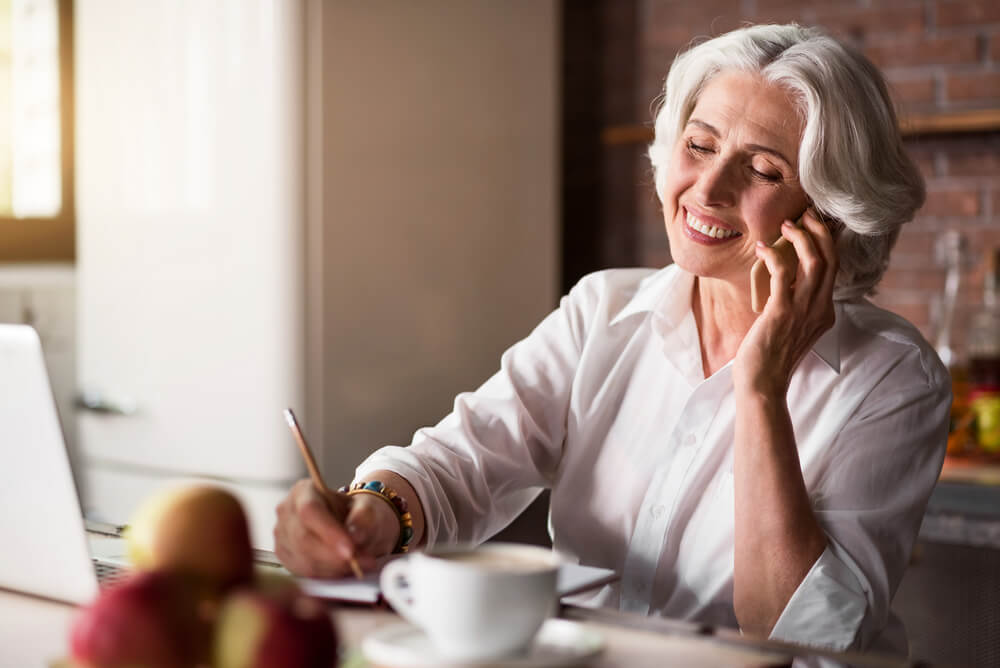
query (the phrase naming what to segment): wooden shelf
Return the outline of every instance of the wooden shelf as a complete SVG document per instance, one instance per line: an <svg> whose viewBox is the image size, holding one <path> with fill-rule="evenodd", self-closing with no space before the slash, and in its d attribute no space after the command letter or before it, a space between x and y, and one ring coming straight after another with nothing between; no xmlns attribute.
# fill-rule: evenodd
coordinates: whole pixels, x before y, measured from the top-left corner
<svg viewBox="0 0 1000 668"><path fill-rule="evenodd" d="M974 132L1000 131L1000 109L974 110L903 115L900 119L900 129L904 136ZM639 124L608 126L601 131L601 143L606 146L617 146L646 143L653 141L654 134L651 126Z"/></svg>
<svg viewBox="0 0 1000 668"><path fill-rule="evenodd" d="M983 459L946 457L940 476L940 481L995 486L1000 486L1000 461L995 459L989 460Z"/></svg>
<svg viewBox="0 0 1000 668"><path fill-rule="evenodd" d="M1000 109L982 109L952 112L939 112L923 114L913 114L905 115L900 118L900 126L903 136L909 136L927 134L996 131L1000 130Z"/></svg>

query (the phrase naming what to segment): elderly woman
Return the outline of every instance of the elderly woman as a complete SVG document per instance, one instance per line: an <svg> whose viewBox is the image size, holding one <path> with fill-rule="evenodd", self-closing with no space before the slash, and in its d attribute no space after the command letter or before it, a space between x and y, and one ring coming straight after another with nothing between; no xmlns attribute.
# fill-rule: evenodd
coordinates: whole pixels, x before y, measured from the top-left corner
<svg viewBox="0 0 1000 668"><path fill-rule="evenodd" d="M905 635L890 609L944 455L950 400L949 375L913 326L864 300L885 272L892 243L923 201L922 177L904 151L885 84L876 69L860 55L815 30L792 26L756 26L711 39L678 57L669 72L650 154L674 264L661 270L629 269L603 271L584 277L537 328L503 355L500 370L475 392L458 395L453 412L435 427L418 430L409 446L380 448L357 469L355 480L393 491L321 497L303 480L278 508L277 554L293 572L308 575L343 575L351 557L371 569L375 558L410 546L485 541L516 517L545 487L551 489L550 531L555 550L580 563L613 568L622 575L584 603L736 627L757 635L838 649L875 647L905 651ZM751 268L759 259L767 266L771 296L759 314L751 308ZM401 498L408 504L413 531L396 511ZM783 236L795 254L771 248Z"/></svg>

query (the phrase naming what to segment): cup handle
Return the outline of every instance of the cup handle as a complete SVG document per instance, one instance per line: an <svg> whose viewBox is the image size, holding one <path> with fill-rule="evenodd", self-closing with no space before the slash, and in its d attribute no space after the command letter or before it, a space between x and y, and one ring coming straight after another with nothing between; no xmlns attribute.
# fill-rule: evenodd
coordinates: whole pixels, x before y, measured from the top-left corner
<svg viewBox="0 0 1000 668"><path fill-rule="evenodd" d="M380 586L382 595L397 613L413 624L421 626L416 614L415 606L408 585L409 563L407 558L391 560L383 566L380 576Z"/></svg>

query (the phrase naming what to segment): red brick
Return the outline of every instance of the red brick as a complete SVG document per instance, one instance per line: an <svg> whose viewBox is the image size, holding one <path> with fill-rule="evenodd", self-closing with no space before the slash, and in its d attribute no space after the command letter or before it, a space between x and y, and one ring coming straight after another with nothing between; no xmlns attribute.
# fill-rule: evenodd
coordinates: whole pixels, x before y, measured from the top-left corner
<svg viewBox="0 0 1000 668"><path fill-rule="evenodd" d="M1000 62L1000 32L993 33L989 40L989 57L992 62Z"/></svg>
<svg viewBox="0 0 1000 668"><path fill-rule="evenodd" d="M937 175L937 172L933 153L923 152L918 152L910 151L910 157L913 159L925 180L933 178Z"/></svg>
<svg viewBox="0 0 1000 668"><path fill-rule="evenodd" d="M824 0L756 0L754 4L757 12L783 12L797 9L800 13L813 10L817 3Z"/></svg>
<svg viewBox="0 0 1000 668"><path fill-rule="evenodd" d="M644 23L648 27L649 37L654 44L687 45L693 38L708 36L716 36L741 26L745 20L741 13L741 3L737 0L700 0L696 2L666 2L661 0L650 4Z"/></svg>
<svg viewBox="0 0 1000 668"><path fill-rule="evenodd" d="M986 267L987 254L991 248L1000 245L1000 228L992 225L967 225L958 227L967 241L972 260L976 265L970 275L968 283L974 296L981 295Z"/></svg>
<svg viewBox="0 0 1000 668"><path fill-rule="evenodd" d="M928 300L919 296L901 294L895 291L885 290L878 290L872 301L878 305L901 316L919 328L926 337L930 327L930 312Z"/></svg>
<svg viewBox="0 0 1000 668"><path fill-rule="evenodd" d="M944 269L934 266L926 270L904 269L896 271L888 271L880 284L880 288L884 290L919 290L931 293L940 289L944 283Z"/></svg>
<svg viewBox="0 0 1000 668"><path fill-rule="evenodd" d="M890 91L894 100L901 105L924 103L932 103L935 99L935 87L933 78L928 77L917 79L897 79L889 82Z"/></svg>
<svg viewBox="0 0 1000 668"><path fill-rule="evenodd" d="M871 33L918 34L925 30L925 17L923 5L919 3L910 3L885 7L871 8L856 8L844 7L843 3L833 3L817 11L815 22L835 34L862 40Z"/></svg>
<svg viewBox="0 0 1000 668"><path fill-rule="evenodd" d="M809 23L808 4L794 0L758 0L756 4L756 13L751 17L755 23L782 23L797 22L801 24Z"/></svg>
<svg viewBox="0 0 1000 668"><path fill-rule="evenodd" d="M954 153L948 156L948 167L947 174L955 176L979 176L1000 175L1000 154L996 150L971 153Z"/></svg>
<svg viewBox="0 0 1000 668"><path fill-rule="evenodd" d="M921 257L924 267L927 261L922 258L930 257L933 252L934 244L938 232L934 231L915 228L916 220L914 223L905 225L895 247L893 256L901 255Z"/></svg>
<svg viewBox="0 0 1000 668"><path fill-rule="evenodd" d="M980 26L985 23L1000 23L1000 3L995 0L939 0L936 4L936 12L937 22L939 26L949 27L963 25L973 25Z"/></svg>
<svg viewBox="0 0 1000 668"><path fill-rule="evenodd" d="M978 189L968 188L956 188L945 190L928 190L924 207L920 210L920 214L926 216L976 216L980 214L980 195Z"/></svg>
<svg viewBox="0 0 1000 668"><path fill-rule="evenodd" d="M1000 218L1000 188L995 188L992 195L992 210L994 219Z"/></svg>
<svg viewBox="0 0 1000 668"><path fill-rule="evenodd" d="M698 34L686 25L672 23L664 26L650 26L650 30L643 35L645 49L658 49L668 51L679 51L688 45L692 39Z"/></svg>
<svg viewBox="0 0 1000 668"><path fill-rule="evenodd" d="M969 74L949 74L946 83L946 94L948 99L954 101L996 99L1000 102L1000 72L981 72Z"/></svg>
<svg viewBox="0 0 1000 668"><path fill-rule="evenodd" d="M930 65L937 64L962 64L978 62L976 41L965 36L945 36L943 37L927 37L919 39L905 39L882 43L865 49L866 55L877 65L881 67Z"/></svg>

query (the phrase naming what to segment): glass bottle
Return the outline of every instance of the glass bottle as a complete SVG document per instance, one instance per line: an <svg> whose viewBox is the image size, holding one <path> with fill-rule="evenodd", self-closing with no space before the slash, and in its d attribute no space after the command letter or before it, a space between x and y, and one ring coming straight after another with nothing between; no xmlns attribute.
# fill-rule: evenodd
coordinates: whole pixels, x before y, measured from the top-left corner
<svg viewBox="0 0 1000 668"><path fill-rule="evenodd" d="M935 244L935 262L946 269L943 294L934 304L934 345L942 361L948 368L952 382L953 402L951 407L950 426L947 444L948 456L960 456L969 454L975 449L974 428L974 416L969 405L968 361L964 348L952 344L953 324L963 269L968 261L967 242L957 230L946 230L939 235Z"/></svg>
<svg viewBox="0 0 1000 668"><path fill-rule="evenodd" d="M975 418L975 431L977 444L981 451L990 454L1000 454L1000 247L994 247L989 253L987 271L984 278L983 306L972 315L968 332L969 374L969 403Z"/></svg>

